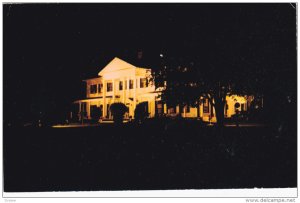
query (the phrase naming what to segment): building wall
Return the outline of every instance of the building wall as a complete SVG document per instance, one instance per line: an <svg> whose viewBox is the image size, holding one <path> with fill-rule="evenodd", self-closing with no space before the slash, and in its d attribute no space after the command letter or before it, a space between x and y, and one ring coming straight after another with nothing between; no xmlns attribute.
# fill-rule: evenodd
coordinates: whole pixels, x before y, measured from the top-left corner
<svg viewBox="0 0 300 203"><path fill-rule="evenodd" d="M226 118L227 116L228 118L232 117L232 115L236 114L236 109L241 112L242 111L246 111L247 109L247 98L246 96L242 96L232 95L233 96L228 96L226 97L226 101L228 106L227 113L227 115L225 111ZM235 104L238 102L240 105L240 107L239 108L235 108ZM243 106L243 110L242 108Z"/></svg>
<svg viewBox="0 0 300 203"><path fill-rule="evenodd" d="M98 90L98 84L102 84L101 78L99 76L98 78L94 78L86 80L85 79L86 85L86 98L90 98L102 96L102 92L101 94ZM91 88L91 85L97 85L97 89L96 93L92 93L90 92Z"/></svg>
<svg viewBox="0 0 300 203"><path fill-rule="evenodd" d="M107 72L100 77L85 80L86 84L86 95L87 99L85 100L77 101L80 103L85 102L87 106L87 119L90 119L91 114L90 111L90 105L97 105L97 107L103 104L103 116L105 117L112 118L107 113L108 109L108 105L117 102L121 102L125 104L129 109L129 114L125 116L134 118L134 111L137 104L143 102L148 102L148 107L151 118L155 116L155 93L153 93L155 89L154 85L151 85L147 76L149 70L140 68L130 68L117 71ZM148 87L141 87L140 80L145 78L147 78L148 82ZM108 91L107 83L112 83L112 91ZM96 92L91 92L92 85L96 85ZM122 90L120 90L119 85L120 81L122 82L123 86ZM130 89L130 81L132 81L132 89ZM98 98L97 101L93 99ZM101 91L98 90L101 89Z"/></svg>
<svg viewBox="0 0 300 203"><path fill-rule="evenodd" d="M110 119L112 118L109 112L109 105L116 102L123 102L129 109L128 115L127 113L125 118L134 118L134 111L138 103L144 102L148 102L149 117L155 117L156 108L156 99L159 93L155 93L155 86L149 82L148 87L141 88L140 83L141 79L149 77L149 69L133 67L114 67L110 69L109 68L99 72L99 77L86 80L86 99L77 101L74 103L79 103L79 111L82 111L84 106L86 110L85 118L90 119L91 117L91 106L95 106L99 107L102 105L103 116ZM240 111L247 110L249 103L247 101L248 97L233 95L226 97L226 105L224 110L225 116L229 118L236 113L235 103L239 103L242 105L237 109ZM212 122L216 122L215 110L208 102L208 100L203 100L200 105L200 117L203 121ZM190 107L190 111L187 111L187 106L185 106L181 115L182 117L191 118L197 118L197 107ZM169 107L165 104L163 104L164 113L170 112ZM173 117L179 114L179 106L176 106L176 113L173 113ZM107 83L111 83L112 87L112 91L108 91ZM133 89L129 88L131 79L133 83ZM122 82L123 86L122 90L119 89L119 83ZM95 85L93 87L95 91L91 93L91 85Z"/></svg>

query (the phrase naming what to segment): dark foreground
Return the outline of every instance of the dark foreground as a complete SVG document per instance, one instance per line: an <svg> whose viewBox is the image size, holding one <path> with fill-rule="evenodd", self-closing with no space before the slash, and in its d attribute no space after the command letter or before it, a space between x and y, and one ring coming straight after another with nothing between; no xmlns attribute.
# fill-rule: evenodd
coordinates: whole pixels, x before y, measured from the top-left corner
<svg viewBox="0 0 300 203"><path fill-rule="evenodd" d="M194 125L182 125L176 124L168 126L167 131L162 124L139 126L128 124L117 128L112 125L105 125L100 127L55 129L51 128L4 128L4 188L5 192L48 191L129 190L190 189L252 188L256 187L260 188L297 187L297 153L296 130L261 127L238 128L228 127L221 132L217 128Z"/></svg>

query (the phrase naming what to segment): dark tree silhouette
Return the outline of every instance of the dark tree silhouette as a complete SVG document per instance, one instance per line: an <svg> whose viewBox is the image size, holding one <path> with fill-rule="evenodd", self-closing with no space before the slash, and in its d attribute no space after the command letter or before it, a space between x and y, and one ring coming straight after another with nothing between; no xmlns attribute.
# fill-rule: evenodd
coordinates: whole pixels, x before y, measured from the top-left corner
<svg viewBox="0 0 300 203"><path fill-rule="evenodd" d="M128 109L125 104L121 103L113 103L112 105L111 103L110 110L112 114L114 123L118 125L122 124L124 115L127 111Z"/></svg>
<svg viewBox="0 0 300 203"><path fill-rule="evenodd" d="M189 104L195 105L200 103L200 97L207 98L215 110L218 124L222 127L224 120L224 109L226 102L226 96L234 94L241 95L264 95L267 93L271 94L271 89L277 86L283 90L274 79L274 76L278 76L283 77L284 61L290 69L295 63L295 49L292 48L295 37L295 19L293 19L296 11L288 6L283 7L268 5L264 5L258 11L248 7L232 7L228 10L223 7L216 7L215 11L218 17L210 16L210 25L203 25L202 30L208 35L194 36L191 28L190 32L191 34L190 38L195 39L193 50L197 50L197 52L192 52L181 47L178 47L176 52L167 51L162 55L160 65L158 69L154 70L153 75L156 86L163 87L162 92L162 100L170 104L182 105ZM257 12L262 14L267 11L274 16L271 18L267 16L261 17L257 17ZM289 9L291 13L289 14L282 12ZM294 40L288 41L289 37Z"/></svg>
<svg viewBox="0 0 300 203"><path fill-rule="evenodd" d="M138 104L137 105L134 112L135 117L135 121L138 123L143 123L145 119L149 116L148 109L148 102L142 102Z"/></svg>
<svg viewBox="0 0 300 203"><path fill-rule="evenodd" d="M101 116L102 112L101 113L101 108L99 107L95 107L97 106L93 107L93 109L91 106L91 117L93 122L98 122Z"/></svg>
<svg viewBox="0 0 300 203"><path fill-rule="evenodd" d="M226 102L226 96L230 96L234 94L239 95L261 95L264 79L266 75L261 69L256 69L254 68L248 69L248 66L240 66L241 62L238 60L243 60L243 56L237 52L237 49L232 48L228 49L228 44L223 42L222 44L218 44L214 45L220 48L202 59L196 56L192 60L191 58L181 59L176 59L172 57L169 59L164 59L161 66L162 68L153 72L153 78L157 87L165 87L161 89L162 94L161 99L169 105L179 105L179 113L182 113L182 107L185 105L195 106L198 108L197 113L199 117L199 106L203 98L208 100L215 110L218 125L223 126L224 118L224 109ZM215 57L216 59L209 60L209 57ZM222 66L226 66L223 68L219 68Z"/></svg>

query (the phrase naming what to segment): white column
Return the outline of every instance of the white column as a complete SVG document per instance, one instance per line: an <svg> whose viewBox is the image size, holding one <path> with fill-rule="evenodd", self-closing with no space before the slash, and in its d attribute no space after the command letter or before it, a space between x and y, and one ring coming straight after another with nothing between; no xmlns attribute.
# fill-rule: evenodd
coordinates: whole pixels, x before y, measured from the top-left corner
<svg viewBox="0 0 300 203"><path fill-rule="evenodd" d="M150 117L154 117L155 115L155 110L156 106L155 108L156 101L155 100L155 96L154 96L150 104L151 104L151 112L148 113L150 113Z"/></svg>
<svg viewBox="0 0 300 203"><path fill-rule="evenodd" d="M106 82L103 78L103 117L106 117L106 110L107 112L106 108L107 110L106 105Z"/></svg>
<svg viewBox="0 0 300 203"><path fill-rule="evenodd" d="M126 96L129 97L129 78L125 78L126 87L126 91L124 92L126 92Z"/></svg>
<svg viewBox="0 0 300 203"><path fill-rule="evenodd" d="M127 92L127 97L129 97L130 88L129 90L129 88L130 78L127 78L127 82L126 83L127 87L127 91L126 94Z"/></svg>
<svg viewBox="0 0 300 203"><path fill-rule="evenodd" d="M140 77L136 77L136 88L139 89L140 87Z"/></svg>
<svg viewBox="0 0 300 203"><path fill-rule="evenodd" d="M200 101L201 101L199 105L200 111L200 117L203 121L203 99L204 98L200 97Z"/></svg>
<svg viewBox="0 0 300 203"><path fill-rule="evenodd" d="M129 84L130 78L129 77L125 78L126 80L126 98L129 98L130 96L129 91L130 93L129 88ZM129 99L129 115L127 116L131 116L132 104L132 103Z"/></svg>
<svg viewBox="0 0 300 203"><path fill-rule="evenodd" d="M123 85L123 102L125 105L125 81L124 77L122 81Z"/></svg>
<svg viewBox="0 0 300 203"><path fill-rule="evenodd" d="M136 86L137 86L136 82L136 78L134 75L133 84L134 97L133 95L134 98L133 107L133 113L136 107L136 90L137 90Z"/></svg>
<svg viewBox="0 0 300 203"><path fill-rule="evenodd" d="M90 102L87 102L86 104L87 116L89 120L90 118Z"/></svg>
<svg viewBox="0 0 300 203"><path fill-rule="evenodd" d="M115 80L114 78L112 82L113 86L113 96L112 100L113 98L112 103L115 103L116 87L115 83L116 85Z"/></svg>

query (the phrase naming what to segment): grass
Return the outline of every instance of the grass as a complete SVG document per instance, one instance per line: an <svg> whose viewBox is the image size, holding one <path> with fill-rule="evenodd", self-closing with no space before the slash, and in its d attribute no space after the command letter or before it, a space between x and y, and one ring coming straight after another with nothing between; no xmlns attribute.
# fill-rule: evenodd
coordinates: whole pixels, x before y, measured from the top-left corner
<svg viewBox="0 0 300 203"><path fill-rule="evenodd" d="M128 124L118 127L109 124L96 127L76 128L4 128L4 192L48 191L133 190L183 189L258 188L297 187L297 153L296 130L288 129L279 132L276 128L262 127L225 128L221 131L214 127L201 126L194 123L173 123L166 125L162 122L140 125Z"/></svg>

